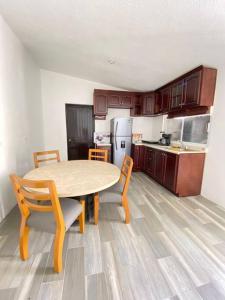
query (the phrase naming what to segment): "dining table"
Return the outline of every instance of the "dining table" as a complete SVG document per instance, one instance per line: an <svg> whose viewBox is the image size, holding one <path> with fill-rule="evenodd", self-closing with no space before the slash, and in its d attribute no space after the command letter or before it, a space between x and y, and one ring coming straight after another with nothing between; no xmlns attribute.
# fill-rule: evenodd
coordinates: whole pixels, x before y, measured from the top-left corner
<svg viewBox="0 0 225 300"><path fill-rule="evenodd" d="M25 179L34 180L53 180L55 183L58 197L63 198L76 197L80 197L81 201L85 201L86 203L86 209L88 200L86 201L88 195L92 195L108 188L112 186L118 182L120 177L120 169L116 165L106 162L94 160L73 160L71 161L63 161L54 163L50 163L47 165L36 168L28 172L24 177ZM38 189L37 192L47 192L43 189Z"/></svg>

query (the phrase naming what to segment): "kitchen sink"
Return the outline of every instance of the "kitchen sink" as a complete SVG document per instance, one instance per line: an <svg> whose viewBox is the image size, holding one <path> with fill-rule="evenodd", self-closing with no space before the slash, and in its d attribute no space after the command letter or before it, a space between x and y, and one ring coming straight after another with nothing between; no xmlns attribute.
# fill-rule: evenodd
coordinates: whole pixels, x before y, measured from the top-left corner
<svg viewBox="0 0 225 300"><path fill-rule="evenodd" d="M197 151L199 150L187 148L182 148L178 147L168 146L168 148L167 149L178 152L190 152Z"/></svg>

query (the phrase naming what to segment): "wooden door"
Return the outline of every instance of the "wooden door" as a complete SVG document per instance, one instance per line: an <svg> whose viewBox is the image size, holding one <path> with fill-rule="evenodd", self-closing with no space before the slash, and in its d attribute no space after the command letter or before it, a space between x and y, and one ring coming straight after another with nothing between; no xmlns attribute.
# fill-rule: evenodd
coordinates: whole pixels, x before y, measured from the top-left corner
<svg viewBox="0 0 225 300"><path fill-rule="evenodd" d="M120 100L120 95L114 94L116 95L108 95L108 107L114 108L112 107L116 108L120 107L121 99Z"/></svg>
<svg viewBox="0 0 225 300"><path fill-rule="evenodd" d="M197 105L199 104L200 92L201 74L201 72L200 71L193 74L192 74L186 78L185 77L184 84L184 94L183 105L187 106L192 105Z"/></svg>
<svg viewBox="0 0 225 300"><path fill-rule="evenodd" d="M154 104L155 100L154 97L154 93L150 93L143 96L143 115L153 115L154 113Z"/></svg>
<svg viewBox="0 0 225 300"><path fill-rule="evenodd" d="M173 192L175 192L176 188L175 185L176 183L177 169L178 155L171 153L166 153L165 156L165 165L164 180L163 185L167 188Z"/></svg>
<svg viewBox="0 0 225 300"><path fill-rule="evenodd" d="M123 96L121 94L121 99L120 99L121 101L120 106L121 104L121 108L132 108L132 97L131 95Z"/></svg>
<svg viewBox="0 0 225 300"><path fill-rule="evenodd" d="M171 103L170 110L177 110L181 108L183 101L183 95L184 81L182 80L177 82L172 86L171 91Z"/></svg>
<svg viewBox="0 0 225 300"><path fill-rule="evenodd" d="M89 105L82 105L66 104L66 116L67 138L68 156L68 160L84 159L88 159L88 149L94 147L93 141L94 125L93 106Z"/></svg>
<svg viewBox="0 0 225 300"><path fill-rule="evenodd" d="M108 110L107 107L107 95L99 94L100 95L96 94L94 96L94 114L98 116L103 116L107 115Z"/></svg>
<svg viewBox="0 0 225 300"><path fill-rule="evenodd" d="M156 150L158 151L155 151L155 171L154 176L157 181L162 184L163 184L164 179L165 163L165 152Z"/></svg>

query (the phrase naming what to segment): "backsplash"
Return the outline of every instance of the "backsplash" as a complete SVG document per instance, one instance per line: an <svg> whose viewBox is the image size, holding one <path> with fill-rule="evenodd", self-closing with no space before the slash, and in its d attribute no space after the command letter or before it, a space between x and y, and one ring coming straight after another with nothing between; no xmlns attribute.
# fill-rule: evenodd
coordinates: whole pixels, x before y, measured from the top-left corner
<svg viewBox="0 0 225 300"><path fill-rule="evenodd" d="M94 143L98 144L102 143L100 144L109 144L110 142L110 133L108 132L94 132Z"/></svg>

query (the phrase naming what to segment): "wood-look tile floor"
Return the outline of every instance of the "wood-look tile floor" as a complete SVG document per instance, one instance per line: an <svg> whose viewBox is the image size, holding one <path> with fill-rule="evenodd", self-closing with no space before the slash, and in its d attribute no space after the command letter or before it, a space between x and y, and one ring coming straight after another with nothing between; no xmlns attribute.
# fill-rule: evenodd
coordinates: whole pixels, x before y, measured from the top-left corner
<svg viewBox="0 0 225 300"><path fill-rule="evenodd" d="M64 247L64 271L60 274L53 273L52 264L52 248L53 236L45 233L31 231L30 242L30 259L23 263L19 258L18 241L19 211L16 207L0 226L0 299L65 299L92 300L123 299L158 299L186 299L190 300L201 299L216 300L225 299L225 209L200 196L196 197L178 198L157 184L142 173L135 173L132 177L129 193L129 200L132 218L131 224L127 225L123 223L123 210L121 206L105 203L101 204L99 226L87 222L85 234L78 233L78 226L73 226L66 236Z"/></svg>

